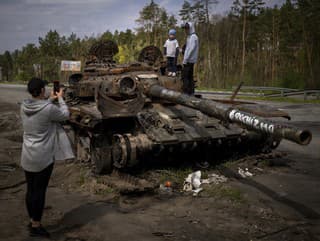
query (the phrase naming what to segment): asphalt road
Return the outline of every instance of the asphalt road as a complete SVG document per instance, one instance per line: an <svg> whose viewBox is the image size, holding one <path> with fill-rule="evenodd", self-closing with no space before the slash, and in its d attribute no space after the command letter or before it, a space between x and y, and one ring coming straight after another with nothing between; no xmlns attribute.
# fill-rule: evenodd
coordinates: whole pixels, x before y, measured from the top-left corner
<svg viewBox="0 0 320 241"><path fill-rule="evenodd" d="M320 132L320 104L295 104L283 102L263 102L276 107L289 113L292 118L291 121L284 122L295 125L301 128L309 129L313 135L313 139L308 146L300 146L285 140L284 140L277 149L285 151L289 154L289 158L295 161L295 163L297 170L297 176L279 176L275 175L269 183L271 188L278 190L283 195L288 195L297 198L301 197L301 202L308 202L316 210L320 213ZM19 105L23 99L28 98L29 94L27 93L26 86L20 85L0 84L0 102L6 102ZM264 177L262 174L261 178L261 182L264 182ZM305 180L306 176L310 177L310 180ZM46 91L49 94L50 89L48 87ZM286 178L290 184L286 185ZM212 96L214 99L216 96ZM260 100L259 103L263 103ZM279 183L284 183L283 185Z"/></svg>
<svg viewBox="0 0 320 241"><path fill-rule="evenodd" d="M316 210L320 215L320 142L320 104L294 104L282 102L263 102L266 104L272 105L289 113L293 120L287 122L287 123L311 130L313 137L312 142L307 146L300 146L285 140L284 139L278 149L285 151L289 154L289 158L295 161L294 164L297 171L296 176L284 175L286 176L275 174L272 178L268 177L260 176L261 182L265 182L265 178L270 179L268 182L271 188L276 190L284 196L291 196L297 199L299 202L306 203ZM29 94L27 93L26 86L21 85L0 84L0 102L7 102L19 105L22 100L29 97ZM47 94L51 90L47 87Z"/></svg>
<svg viewBox="0 0 320 241"><path fill-rule="evenodd" d="M13 104L17 104L21 103L22 100L27 98L30 96L27 91L27 86L23 85L4 84L0 84L0 101L3 102L7 102ZM45 91L48 92L48 90Z"/></svg>
<svg viewBox="0 0 320 241"><path fill-rule="evenodd" d="M291 115L292 119L290 123L299 127L309 129L313 135L313 141L307 146L302 146L283 140L278 148L278 150L287 154L286 158L288 161L290 168L278 170L276 169L258 175L251 179L239 180L239 188L247 193L249 200L268 200L261 197L265 196L272 200L270 206L277 210L283 214L287 212L299 216L298 221L308 222L313 219L311 227L315 227L316 232L313 240L319 240L319 224L315 224L320 218L320 116L320 104L294 104L281 102L271 103L266 103L279 108L287 112ZM10 103L19 108L19 103L24 99L28 97L25 86L15 85L0 85L0 102L3 109L5 107L4 103ZM122 224L127 225L125 221L127 218L124 213L110 217L104 216L92 226L102 233L104 232L102 220L111 225L117 220ZM135 232L141 231L141 236L145 232L141 229L137 229L135 222L129 222ZM204 199L193 201L196 205L204 201ZM162 203L164 210L169 210L166 203ZM201 238L191 240L210 240L204 236ZM107 208L111 213L110 208L102 204L101 209ZM224 238L229 234L225 227ZM123 234L114 232L115 237ZM90 209L90 213L95 210L100 207L94 207L95 209ZM183 204L186 200L181 198L180 202ZM161 215L162 209L155 215ZM151 212L150 217L157 217ZM137 218L137 222L143 222ZM235 220L235 226L239 222ZM154 240L151 236L148 240ZM123 220L119 219L123 215ZM284 240L275 238L274 240ZM223 219L221 224L223 228ZM309 240L307 239L298 239L301 240ZM177 209L181 208L181 204ZM149 223L145 223L146 227ZM250 207L250 202L247 207ZM125 240L120 238L118 240Z"/></svg>

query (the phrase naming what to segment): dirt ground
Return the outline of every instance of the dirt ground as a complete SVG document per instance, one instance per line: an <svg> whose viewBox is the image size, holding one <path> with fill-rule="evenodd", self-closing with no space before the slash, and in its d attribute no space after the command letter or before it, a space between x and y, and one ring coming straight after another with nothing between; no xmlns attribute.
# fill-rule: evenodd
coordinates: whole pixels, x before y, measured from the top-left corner
<svg viewBox="0 0 320 241"><path fill-rule="evenodd" d="M193 165L183 164L149 168L144 172L128 175L115 172L110 176L96 176L92 174L87 163L64 162L55 164L53 175L49 185L43 223L51 233L51 239L59 241L72 241L135 240L140 241L173 240L200 241L211 240L320 240L320 152L319 148L320 132L320 106L313 104L298 104L276 103L277 107L289 112L293 118L292 123L300 127L309 128L313 134L313 140L309 146L301 146L283 141L275 153L269 156L258 156L230 161L203 171L205 176L211 173L221 174L228 178L227 183L204 185L204 190L196 197L181 191L183 179L192 171L196 170ZM21 146L21 127L18 102L27 95L22 89L0 87L0 240L12 241L40 240L28 237L27 226L28 220L24 202L25 188L24 173L19 166ZM248 178L241 178L237 173L238 167L249 169L255 176ZM161 191L158 186L168 180L172 182L172 191ZM138 186L148 187L143 189Z"/></svg>

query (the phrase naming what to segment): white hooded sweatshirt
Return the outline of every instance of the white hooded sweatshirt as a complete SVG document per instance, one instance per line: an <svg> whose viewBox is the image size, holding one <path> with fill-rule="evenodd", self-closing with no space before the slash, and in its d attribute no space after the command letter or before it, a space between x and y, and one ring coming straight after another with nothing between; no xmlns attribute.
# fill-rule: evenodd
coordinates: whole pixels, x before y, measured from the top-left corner
<svg viewBox="0 0 320 241"><path fill-rule="evenodd" d="M188 22L189 26L189 32L187 37L185 53L184 52L183 64L192 63L196 63L198 58L199 49L199 45L198 36L196 35L194 26L192 23Z"/></svg>
<svg viewBox="0 0 320 241"><path fill-rule="evenodd" d="M62 160L74 158L74 156L68 137L59 122L67 120L69 117L69 111L62 97L58 97L59 106L54 105L50 100L27 99L23 101L21 108L21 115L24 133L23 136L23 144L21 158L21 165L24 170L31 172L40 172L56 160Z"/></svg>

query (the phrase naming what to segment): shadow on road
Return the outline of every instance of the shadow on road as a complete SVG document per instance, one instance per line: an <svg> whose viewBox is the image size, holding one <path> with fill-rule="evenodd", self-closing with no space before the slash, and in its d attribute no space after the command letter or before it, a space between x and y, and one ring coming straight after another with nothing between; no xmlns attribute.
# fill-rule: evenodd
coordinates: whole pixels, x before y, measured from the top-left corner
<svg viewBox="0 0 320 241"><path fill-rule="evenodd" d="M311 219L320 219L320 214L311 208L308 207L302 204L280 195L266 186L251 179L245 179L241 177L241 176L230 169L226 167L220 165L219 169L223 175L224 175L230 178L234 178L238 180L240 183L253 187L262 192L273 199L274 200L280 202L285 205L293 209L297 212L301 214L304 218Z"/></svg>

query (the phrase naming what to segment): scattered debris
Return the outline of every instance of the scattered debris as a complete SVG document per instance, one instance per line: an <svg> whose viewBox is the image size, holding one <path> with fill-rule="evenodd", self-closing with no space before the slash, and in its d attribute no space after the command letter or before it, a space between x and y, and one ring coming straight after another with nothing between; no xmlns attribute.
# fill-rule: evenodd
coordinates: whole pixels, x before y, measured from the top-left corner
<svg viewBox="0 0 320 241"><path fill-rule="evenodd" d="M165 183L165 187L167 187L167 188L172 186L172 183L170 181L166 181Z"/></svg>
<svg viewBox="0 0 320 241"><path fill-rule="evenodd" d="M191 191L196 192L194 193L199 193L202 189L199 192L198 188L199 190L201 183L201 171L197 171L188 175L188 176L185 180L183 186L183 190L188 192Z"/></svg>
<svg viewBox="0 0 320 241"><path fill-rule="evenodd" d="M203 189L204 188L200 188L193 190L193 196L197 196Z"/></svg>
<svg viewBox="0 0 320 241"><path fill-rule="evenodd" d="M249 172L248 168L245 168L245 170L241 169L243 168L238 167L238 174L242 177L244 178L251 177L254 175L250 172Z"/></svg>
<svg viewBox="0 0 320 241"><path fill-rule="evenodd" d="M224 176L213 173L211 174L209 174L207 179L202 179L201 182L203 184L211 184L211 183L215 184L219 184L227 181L228 179Z"/></svg>
<svg viewBox="0 0 320 241"><path fill-rule="evenodd" d="M160 184L159 189L159 193L162 194L169 195L167 194L172 194L173 191L170 185L168 188L166 185Z"/></svg>
<svg viewBox="0 0 320 241"><path fill-rule="evenodd" d="M201 171L197 171L188 175L188 176L185 180L183 186L183 190L187 192L191 192L192 191L194 196L196 196L204 189L201 187L199 187L203 184L210 184L212 183L217 184L228 181L227 180L227 178L223 176L215 174L214 173L210 174L209 175L207 179L201 179Z"/></svg>
<svg viewBox="0 0 320 241"><path fill-rule="evenodd" d="M16 169L13 165L9 164L2 164L4 165L0 165L0 171L5 172L11 172L16 170Z"/></svg>
<svg viewBox="0 0 320 241"><path fill-rule="evenodd" d="M254 169L260 172L263 172L263 169L258 167L254 167Z"/></svg>

